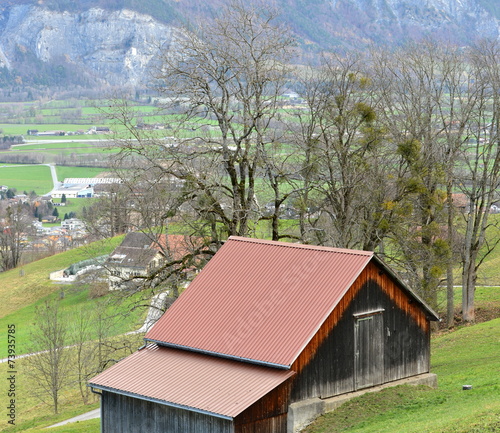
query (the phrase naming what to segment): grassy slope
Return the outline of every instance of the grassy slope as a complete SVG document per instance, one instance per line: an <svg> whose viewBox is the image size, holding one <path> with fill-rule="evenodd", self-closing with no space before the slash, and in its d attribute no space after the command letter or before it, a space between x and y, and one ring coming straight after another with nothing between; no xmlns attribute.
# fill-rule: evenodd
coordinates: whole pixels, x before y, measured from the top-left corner
<svg viewBox="0 0 500 433"><path fill-rule="evenodd" d="M19 309L31 304L52 293L59 291L60 287L49 279L49 273L59 270L64 269L73 263L93 257L105 254L110 251L121 241L120 237L107 242L97 243L58 254L26 265L21 268L14 269L10 271L0 273L0 318L13 313Z"/></svg>
<svg viewBox="0 0 500 433"><path fill-rule="evenodd" d="M432 344L432 371L438 374L439 388L434 390L426 387L401 386L362 396L347 403L335 411L321 417L304 431L304 433L329 433L346 432L369 433L483 433L500 431L500 339L500 318L486 323L462 328L455 332L434 336ZM99 420L92 420L68 425L53 430L54 433L99 433ZM42 433L42 427L65 418L63 414L52 420L49 414L28 424L35 428L22 430L37 433ZM75 402L75 407L83 412L96 406L84 407ZM65 413L68 418L79 412L66 408ZM472 384L474 388L470 391L462 391L463 384Z"/></svg>
<svg viewBox="0 0 500 433"><path fill-rule="evenodd" d="M369 394L349 402L336 411L321 417L304 431L308 433L364 432L393 433L399 432L412 433L446 433L487 432L500 431L500 341L500 318L495 320L464 328L454 332L434 337L432 344L432 371L438 375L439 387L436 391L425 387L404 386L385 390L379 393ZM472 384L474 388L470 391L462 391L463 384Z"/></svg>

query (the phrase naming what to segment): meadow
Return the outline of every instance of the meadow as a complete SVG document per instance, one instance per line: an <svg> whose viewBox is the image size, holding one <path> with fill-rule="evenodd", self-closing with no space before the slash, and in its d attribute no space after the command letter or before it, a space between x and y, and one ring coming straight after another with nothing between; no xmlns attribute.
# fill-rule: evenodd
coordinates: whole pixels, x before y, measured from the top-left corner
<svg viewBox="0 0 500 433"><path fill-rule="evenodd" d="M34 191L39 195L45 194L52 190L53 184L49 166L42 165L20 165L0 164L0 184L7 186L10 188L16 188L18 194Z"/></svg>

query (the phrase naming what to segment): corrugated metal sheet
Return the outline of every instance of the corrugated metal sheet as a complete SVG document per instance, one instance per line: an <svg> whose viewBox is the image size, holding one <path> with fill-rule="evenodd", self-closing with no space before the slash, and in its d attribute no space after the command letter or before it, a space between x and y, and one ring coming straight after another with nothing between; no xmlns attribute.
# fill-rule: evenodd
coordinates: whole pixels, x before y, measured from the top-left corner
<svg viewBox="0 0 500 433"><path fill-rule="evenodd" d="M350 250L230 237L181 296L146 335L146 339L169 345L189 348L194 350L275 365L289 367L307 344L373 256L372 252Z"/></svg>
<svg viewBox="0 0 500 433"><path fill-rule="evenodd" d="M294 374L293 372L263 367L185 351L162 347L152 344L126 358L89 381L90 385L97 388L160 402L177 407L233 418Z"/></svg>

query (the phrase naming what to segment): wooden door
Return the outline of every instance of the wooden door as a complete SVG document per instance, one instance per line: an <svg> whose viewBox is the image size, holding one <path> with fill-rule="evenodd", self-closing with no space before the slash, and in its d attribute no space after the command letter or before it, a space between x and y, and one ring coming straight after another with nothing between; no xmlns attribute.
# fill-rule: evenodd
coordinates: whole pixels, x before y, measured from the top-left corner
<svg viewBox="0 0 500 433"><path fill-rule="evenodd" d="M384 371L384 354L383 323L383 314L379 313L365 316L355 317L355 349L354 372L354 389L357 390L377 385L383 383Z"/></svg>

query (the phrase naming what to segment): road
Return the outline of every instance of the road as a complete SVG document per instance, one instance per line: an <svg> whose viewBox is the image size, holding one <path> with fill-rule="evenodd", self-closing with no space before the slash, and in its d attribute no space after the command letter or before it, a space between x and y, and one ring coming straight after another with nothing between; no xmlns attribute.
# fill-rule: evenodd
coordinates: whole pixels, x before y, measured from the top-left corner
<svg viewBox="0 0 500 433"><path fill-rule="evenodd" d="M116 140L110 139L73 139L51 140L25 140L25 143L16 144L12 146L14 149L19 147L32 145L39 144L45 144L45 145L49 144L70 143L102 143L113 142Z"/></svg>
<svg viewBox="0 0 500 433"><path fill-rule="evenodd" d="M75 422L84 421L97 418L100 418L100 409L96 409L77 416L58 423L47 427L45 428L50 428L62 426L66 424Z"/></svg>
<svg viewBox="0 0 500 433"><path fill-rule="evenodd" d="M61 184L58 180L57 175L56 168L54 164L42 164L49 167L51 171L51 174L53 182L53 190L54 190L58 189L61 185ZM52 191L51 192L50 192L44 195L50 195Z"/></svg>

